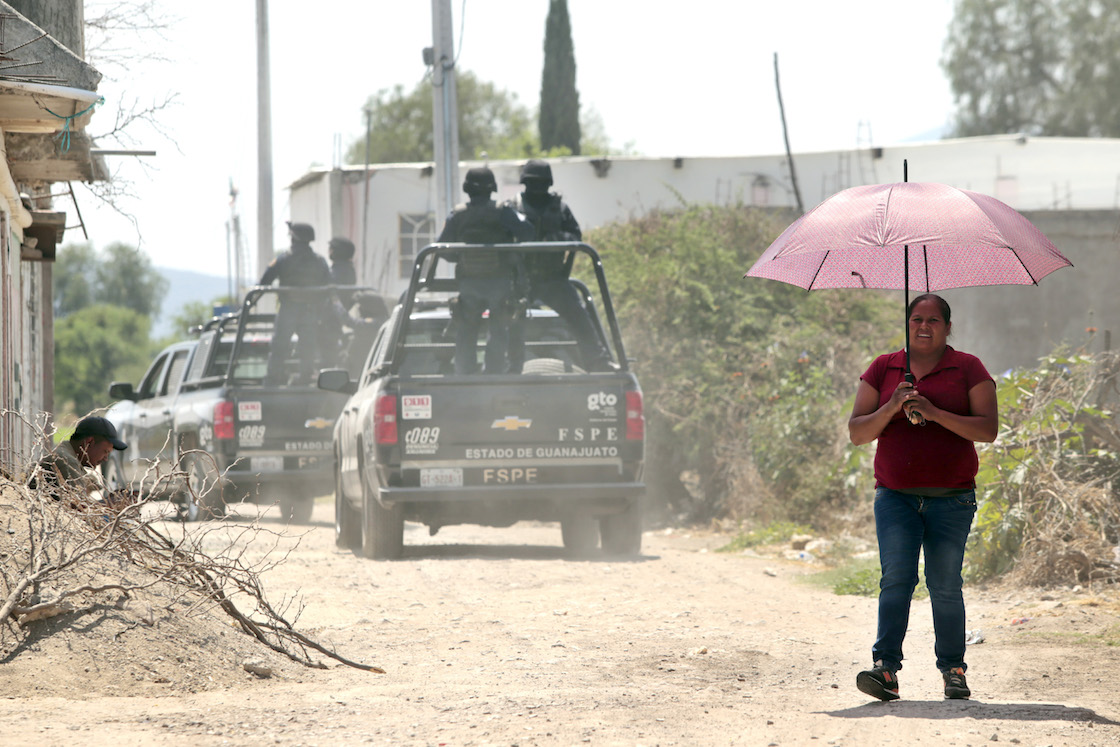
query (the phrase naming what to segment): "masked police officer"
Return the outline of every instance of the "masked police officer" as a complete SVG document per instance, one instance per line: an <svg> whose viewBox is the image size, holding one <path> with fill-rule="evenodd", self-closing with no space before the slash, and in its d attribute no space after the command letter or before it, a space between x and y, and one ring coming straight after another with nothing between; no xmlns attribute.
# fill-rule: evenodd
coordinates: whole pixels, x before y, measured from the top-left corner
<svg viewBox="0 0 1120 747"><path fill-rule="evenodd" d="M518 253L472 248L455 253L450 259L455 262L459 293L456 309L455 373L469 374L477 371L477 344L483 311L489 309L488 339L484 359L484 373L504 373L508 371L509 332L514 319L522 313L517 303L527 290L521 258ZM498 205L489 196L497 190L495 175L487 166L469 169L462 187L470 200L451 212L438 239L439 243L496 244L517 242L531 237L532 229L512 207Z"/></svg>
<svg viewBox="0 0 1120 747"><path fill-rule="evenodd" d="M320 299L290 294L281 297L269 356L266 380L273 384L284 383L284 362L290 353L292 335L297 334L296 356L299 360L299 372L302 380L309 380L314 369L317 327L325 309L325 303ZM331 281L330 269L325 258L315 253L310 244L314 239L314 228L308 224L288 222L291 249L277 257L266 269L258 284L266 287L278 280L280 287L312 287L329 285Z"/></svg>
<svg viewBox="0 0 1120 747"><path fill-rule="evenodd" d="M530 301L538 300L553 308L574 333L584 367L592 371L601 371L610 369L610 357L593 326L588 311L583 305L576 290L569 282L573 252L528 252L525 261L530 290ZM560 195L550 190L553 180L550 164L540 159L531 159L522 166L520 181L524 186L524 191L509 203L534 226L534 241L582 241L582 234L578 222ZM512 333L510 350L511 366L519 371L524 359L524 343L519 326Z"/></svg>

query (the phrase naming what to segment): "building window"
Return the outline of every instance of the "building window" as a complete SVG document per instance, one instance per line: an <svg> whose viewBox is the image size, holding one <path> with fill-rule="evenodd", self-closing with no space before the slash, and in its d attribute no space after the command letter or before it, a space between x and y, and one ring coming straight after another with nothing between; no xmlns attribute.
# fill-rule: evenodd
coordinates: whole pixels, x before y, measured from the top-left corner
<svg viewBox="0 0 1120 747"><path fill-rule="evenodd" d="M399 218L399 278L410 278L415 259L419 251L436 239L434 213L412 214L400 213Z"/></svg>

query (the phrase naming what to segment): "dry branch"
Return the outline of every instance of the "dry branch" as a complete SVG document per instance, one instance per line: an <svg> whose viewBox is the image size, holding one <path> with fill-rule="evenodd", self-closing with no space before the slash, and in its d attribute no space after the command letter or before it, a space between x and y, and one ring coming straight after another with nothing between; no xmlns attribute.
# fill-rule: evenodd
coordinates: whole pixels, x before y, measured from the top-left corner
<svg viewBox="0 0 1120 747"><path fill-rule="evenodd" d="M175 516L173 504L156 501L152 493L133 493L131 502L114 507L94 501L71 486L28 488L27 477L38 474L38 466L28 467L22 480L0 479L0 521L6 516L8 532L0 537L0 641L6 633L20 637L26 627L36 621L77 610L92 611L96 606L77 602L115 591L127 595L156 586L171 590L174 599L189 602L184 615L203 613L216 607L235 620L241 630L274 651L308 667L325 668L312 657L315 652L364 671L383 672L382 668L349 660L299 632L287 612L294 600L277 609L266 596L261 575L285 561L292 550L280 548L280 536L254 522L246 526L216 522L183 525L181 537L174 539L160 527ZM153 467L148 477L165 488L175 485L192 493L188 499L205 506L208 496L200 494L184 473L156 474ZM252 545L258 552L263 541L265 548L258 558L250 560L247 550ZM249 606L248 614L238 606L243 602ZM98 578L116 572L118 577Z"/></svg>

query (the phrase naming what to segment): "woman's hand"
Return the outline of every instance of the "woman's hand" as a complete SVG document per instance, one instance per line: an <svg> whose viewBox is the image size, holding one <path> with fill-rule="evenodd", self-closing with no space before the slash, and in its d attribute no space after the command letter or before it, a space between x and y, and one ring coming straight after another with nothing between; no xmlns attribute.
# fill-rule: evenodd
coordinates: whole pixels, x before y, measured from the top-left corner
<svg viewBox="0 0 1120 747"><path fill-rule="evenodd" d="M877 438L882 431L903 409L904 404L917 394L912 383L904 381L899 384L886 402L880 406L880 392L861 379L849 421L849 435L852 443L858 445L871 442Z"/></svg>
<svg viewBox="0 0 1120 747"><path fill-rule="evenodd" d="M916 390L913 384L903 380L896 388L887 404L892 415L897 412L901 411L905 414L905 407L917 394Z"/></svg>
<svg viewBox="0 0 1120 747"><path fill-rule="evenodd" d="M933 405L928 399L923 396L915 388L906 394L903 405L903 412L911 423L937 422L937 414L942 411Z"/></svg>

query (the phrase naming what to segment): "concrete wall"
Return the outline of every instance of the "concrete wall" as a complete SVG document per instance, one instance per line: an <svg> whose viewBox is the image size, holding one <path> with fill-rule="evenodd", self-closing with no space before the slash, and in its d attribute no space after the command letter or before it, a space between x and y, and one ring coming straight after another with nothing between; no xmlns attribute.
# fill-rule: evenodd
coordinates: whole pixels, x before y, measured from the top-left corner
<svg viewBox="0 0 1120 747"><path fill-rule="evenodd" d="M1059 270L1042 279L1037 286L1003 286L943 291L953 310L953 332L950 342L954 347L978 355L994 375L1015 367L1031 367L1060 344L1076 347L1084 346L1089 353L1103 350L1108 331L1114 339L1112 346L1120 345L1120 295L1116 286L1120 278L1120 212L1113 210L1090 211L1024 211L1025 215L1074 263L1073 267Z"/></svg>
<svg viewBox="0 0 1120 747"><path fill-rule="evenodd" d="M55 39L80 57L84 57L84 0L6 0L8 5L33 23L49 33Z"/></svg>

